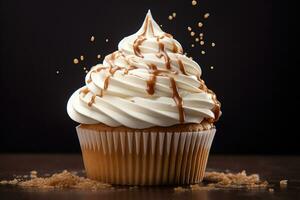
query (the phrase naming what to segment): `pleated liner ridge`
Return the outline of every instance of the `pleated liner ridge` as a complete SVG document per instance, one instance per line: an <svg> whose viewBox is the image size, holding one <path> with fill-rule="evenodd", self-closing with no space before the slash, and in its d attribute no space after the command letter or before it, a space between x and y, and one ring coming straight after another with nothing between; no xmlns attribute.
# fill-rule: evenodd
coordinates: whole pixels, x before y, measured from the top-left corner
<svg viewBox="0 0 300 200"><path fill-rule="evenodd" d="M209 152L216 130L214 129L198 132L119 132L101 131L85 129L78 126L77 131L83 156L83 159L87 175L89 178L112 184L123 185L181 185L197 183L201 182L203 178L205 170Z"/></svg>

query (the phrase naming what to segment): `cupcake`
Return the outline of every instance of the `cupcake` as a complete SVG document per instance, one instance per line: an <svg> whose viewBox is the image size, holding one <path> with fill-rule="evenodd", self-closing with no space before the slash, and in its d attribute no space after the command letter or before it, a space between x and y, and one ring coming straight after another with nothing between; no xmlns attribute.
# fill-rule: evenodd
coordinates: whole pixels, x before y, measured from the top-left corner
<svg viewBox="0 0 300 200"><path fill-rule="evenodd" d="M76 128L80 143L85 167L88 178L112 184L123 185L173 185L194 184L202 181L210 149L216 130L214 124L218 119L221 113L220 106L215 94L207 88L201 77L201 68L197 63L183 54L182 46L170 34L163 32L159 26L153 19L149 10L142 26L136 33L121 40L118 46L118 50L106 56L102 64L97 64L87 73L84 86L73 93L68 102L67 109L69 117L80 124Z"/></svg>

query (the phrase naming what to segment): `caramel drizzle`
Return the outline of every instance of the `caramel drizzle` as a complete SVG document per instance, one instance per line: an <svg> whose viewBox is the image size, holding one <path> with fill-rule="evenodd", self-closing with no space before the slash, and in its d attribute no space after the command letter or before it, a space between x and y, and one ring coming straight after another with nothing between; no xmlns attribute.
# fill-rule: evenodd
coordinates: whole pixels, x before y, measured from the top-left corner
<svg viewBox="0 0 300 200"><path fill-rule="evenodd" d="M182 54L183 53L183 49L182 48L178 48L178 47L174 41L173 43L173 48L172 49L173 53L178 53Z"/></svg>
<svg viewBox="0 0 300 200"><path fill-rule="evenodd" d="M90 108L95 101L95 99L96 95L93 95L91 99L88 103L88 105ZM87 87L83 89L79 92L82 93L85 95L90 92L90 91Z"/></svg>
<svg viewBox="0 0 300 200"><path fill-rule="evenodd" d="M148 94L153 95L155 91L155 87L157 79L157 76L164 72L169 73L171 68L170 59L168 55L165 51L165 47L163 43L159 42L159 40L165 37L172 38L174 37L170 34L166 33L162 36L155 36L153 37L157 37L157 41L159 44L159 52L155 55L159 58L164 57L166 68L168 70L158 70L156 65L152 64L148 64L149 68L150 77L147 81L147 90ZM184 118L185 118L183 106L183 101L180 95L179 95L176 83L173 77L170 77L171 86L173 93L172 97L177 105L179 114L179 119L180 123L184 123ZM140 45L148 38L144 38L147 32L148 24L154 36L154 32L152 21L149 22L149 16L147 16L143 33L135 40L133 44L133 48L135 55L142 58L145 57L141 54ZM113 54L109 60L110 67L109 68L109 75L106 76L104 82L104 90L108 89L110 77L113 76L115 72L125 68L117 67L119 66L113 67L113 62L115 59L116 54ZM186 75L186 73L182 61L178 59L179 68L182 73ZM124 70L124 74L128 74L129 71L138 68L131 65ZM95 98L100 95L93 95L90 102L87 104L90 106L95 102ZM173 44L173 53L181 52L180 51L174 42ZM107 67L101 67L95 71L99 72L103 69L107 69ZM104 96L103 95L103 90L101 90L100 97ZM122 56L125 57L122 51L121 53ZM86 88L88 92L90 91Z"/></svg>
<svg viewBox="0 0 300 200"><path fill-rule="evenodd" d="M111 67L109 69L109 73L113 76L114 75L116 71L120 70L123 68L116 66L118 67L113 67L115 68Z"/></svg>
<svg viewBox="0 0 300 200"><path fill-rule="evenodd" d="M165 36L169 38L173 38L173 35L172 35L168 33L164 33L164 37Z"/></svg>
<svg viewBox="0 0 300 200"><path fill-rule="evenodd" d="M217 100L216 95L212 90L208 90L208 93L212 94L212 98L215 104L214 108L212 109L215 115L215 119L210 121L214 122L217 121L218 121L219 117L220 117L222 112L221 113L220 106L221 108L221 103Z"/></svg>
<svg viewBox="0 0 300 200"><path fill-rule="evenodd" d="M124 74L128 74L128 72L134 69L138 69L136 68L138 67L131 65L127 68L125 68L124 73Z"/></svg>
<svg viewBox="0 0 300 200"><path fill-rule="evenodd" d="M158 43L159 41L159 40L164 38L166 36L162 35L164 36L156 36L156 39Z"/></svg>
<svg viewBox="0 0 300 200"><path fill-rule="evenodd" d="M103 90L101 88L100 93L100 94L96 96L102 97L103 95Z"/></svg>
<svg viewBox="0 0 300 200"><path fill-rule="evenodd" d="M95 101L96 95L93 95L91 98L90 102L88 104L89 107L93 106L92 105Z"/></svg>
<svg viewBox="0 0 300 200"><path fill-rule="evenodd" d="M104 69L107 69L104 67L100 67L95 70L93 70L90 72L89 79L87 81L87 83L91 83L92 81L92 77L91 79L92 73L99 72Z"/></svg>
<svg viewBox="0 0 300 200"><path fill-rule="evenodd" d="M89 91L90 93L90 91L87 87L83 89L79 92L85 94L86 95Z"/></svg>
<svg viewBox="0 0 300 200"><path fill-rule="evenodd" d="M178 53L178 48L176 44L175 43L175 42L172 43L173 47L172 50L174 53Z"/></svg>
<svg viewBox="0 0 300 200"><path fill-rule="evenodd" d="M170 78L171 85L173 90L173 98L178 108L179 114L179 119L180 123L184 123L184 111L182 105L182 99L179 94L177 88L176 83L173 78ZM161 70L157 70L157 67L153 64L149 64L151 65L148 65L150 69L150 77L148 81L147 82L147 90L148 94L153 95L155 91L156 80L158 75L162 72ZM170 58L166 52L165 51L165 47L163 43L159 42L159 40L164 38L165 37L172 38L174 37L170 34L166 33L162 36L155 36L157 37L157 41L159 45L159 50L157 54L155 55L159 58L164 57L166 67L167 71L171 69ZM147 31L149 21L149 17L147 16L145 24L144 32L134 41L133 47L135 55L136 55L143 58L143 56L140 51L139 46L146 40L145 35ZM173 52L177 53L178 52L178 48L174 42L173 44ZM179 63L181 71L185 73L184 67L182 63L183 62ZM152 30L153 35L154 35L153 26L151 22L150 27Z"/></svg>
<svg viewBox="0 0 300 200"><path fill-rule="evenodd" d="M108 90L107 89L109 85L110 75L108 75L105 77L104 84L104 90Z"/></svg>
<svg viewBox="0 0 300 200"><path fill-rule="evenodd" d="M173 94L172 98L173 98L177 106L179 114L179 121L180 123L184 123L185 119L183 118L185 118L183 106L183 101L180 95L179 95L175 80L174 79L173 77L170 77L170 81L172 90L173 90Z"/></svg>
<svg viewBox="0 0 300 200"><path fill-rule="evenodd" d="M91 107L95 102L96 95L97 96L102 97L103 95L103 89L100 89L100 94L94 95L92 96L90 101L88 102L88 106ZM89 79L86 81L89 83L92 81L91 76L92 73L99 72L102 70L107 69L107 67L100 67L95 70L91 71ZM107 75L105 78L104 83L104 90L107 90L109 84L109 80L111 75ZM115 69L112 69L112 67L109 67L109 72L110 74L114 74L119 68ZM84 91L86 95L90 90L87 88L84 89Z"/></svg>
<svg viewBox="0 0 300 200"><path fill-rule="evenodd" d="M141 53L141 51L139 47L147 38L145 38L146 32L147 34L148 26L149 24L150 26L150 28L154 36L154 31L152 22L150 20L149 22L149 16L147 16L146 19L143 33L140 35L138 37L134 42L133 44L133 48L135 55L142 58L144 57ZM150 25L149 23L150 22Z"/></svg>
<svg viewBox="0 0 300 200"><path fill-rule="evenodd" d="M92 105L95 101L95 97L97 96L102 97L103 95L103 90L107 90L109 85L110 77L114 75L115 72L119 70L124 69L124 68L118 67L113 68L111 65L109 68L105 67L96 68L98 69L95 71L99 72L104 69L109 69L109 75L106 76L104 80L104 85L103 89L100 89L100 94L98 95L93 95L89 103L88 102L88 106L92 106ZM130 66L129 68L125 68L125 69L124 74L127 74L128 72L129 71L138 68L134 66ZM82 90L86 95L90 90L88 88L84 88L86 89ZM153 88L153 92L152 95L154 93L154 89ZM154 79L154 83L155 85L155 81ZM93 70L91 73L94 72Z"/></svg>
<svg viewBox="0 0 300 200"><path fill-rule="evenodd" d="M136 56L143 58L145 57L141 54L141 52L139 47L146 39L146 38L142 36L138 36L138 38L134 41L133 45L133 49Z"/></svg>
<svg viewBox="0 0 300 200"><path fill-rule="evenodd" d="M204 81L204 80L201 79L199 75L198 78L197 76L198 80L200 83L199 89L204 90L202 91L208 92L208 89Z"/></svg>
<svg viewBox="0 0 300 200"><path fill-rule="evenodd" d="M182 60L178 59L177 61L179 66L180 71L185 75L187 75L186 70L185 72L185 68L183 64Z"/></svg>
<svg viewBox="0 0 300 200"><path fill-rule="evenodd" d="M150 71L150 77L148 81L147 82L147 91L149 95L153 95L155 91L155 88L157 76L159 72L157 69L157 66L153 64L150 64L148 65L150 69L149 73Z"/></svg>
<svg viewBox="0 0 300 200"><path fill-rule="evenodd" d="M150 77L147 81L147 87L146 92L147 90L148 94L153 95L155 91L155 87L157 78L157 76L167 76L161 73L171 74L169 73L171 73L175 75L179 73L176 71L165 70L161 70L157 69L157 66L153 64L148 64L149 69L148 71L150 75Z"/></svg>
<svg viewBox="0 0 300 200"><path fill-rule="evenodd" d="M222 112L221 113L221 109L220 111L221 104L217 99L216 95L212 90L208 89L208 88L205 83L200 77L200 75L197 76L197 77L200 83L199 89L200 89L212 95L212 99L215 105L212 110L215 116L215 119L206 119L207 121L212 123L218 121L219 117L220 117Z"/></svg>
<svg viewBox="0 0 300 200"><path fill-rule="evenodd" d="M170 60L169 56L167 54L164 50L164 44L160 42L159 43L159 51L156 56L159 58L164 57L165 63L167 69L171 69Z"/></svg>

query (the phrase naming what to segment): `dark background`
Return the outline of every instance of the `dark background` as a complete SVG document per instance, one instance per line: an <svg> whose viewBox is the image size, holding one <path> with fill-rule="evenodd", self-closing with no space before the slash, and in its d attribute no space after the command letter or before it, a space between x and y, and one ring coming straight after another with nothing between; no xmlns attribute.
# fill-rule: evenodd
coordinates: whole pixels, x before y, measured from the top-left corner
<svg viewBox="0 0 300 200"><path fill-rule="evenodd" d="M101 62L104 55L116 50L118 42L124 37L134 33L141 25L149 7L158 23L163 25L163 30L172 34L183 46L185 51L201 65L204 79L209 87L215 91L222 104L223 115L217 125L218 129L212 150L214 153L253 154L299 154L300 150L297 146L296 133L292 131L293 125L289 111L294 106L283 83L282 71L288 67L289 55L289 17L287 1L259 0L198 0L198 7L193 7L190 0L107 1L68 1L48 0L38 1L34 0L18 1L1 0L0 15L0 65L1 116L0 143L0 152L79 152L80 149L75 130L76 123L69 118L66 112L66 103L71 93L84 84L84 74L83 66L91 66L97 63L96 54L102 54ZM217 43L215 49L205 45L206 55L201 55L199 45L195 48L190 47L192 40L187 30L187 26L195 27L206 11L211 14L204 26L205 41ZM79 65L75 65L71 62L82 53L87 61ZM176 20L169 21L168 17L174 10L177 14ZM91 35L95 36L95 45L88 41ZM212 64L215 70L209 69ZM109 42L104 42L107 37ZM56 74L57 69L60 73Z"/></svg>

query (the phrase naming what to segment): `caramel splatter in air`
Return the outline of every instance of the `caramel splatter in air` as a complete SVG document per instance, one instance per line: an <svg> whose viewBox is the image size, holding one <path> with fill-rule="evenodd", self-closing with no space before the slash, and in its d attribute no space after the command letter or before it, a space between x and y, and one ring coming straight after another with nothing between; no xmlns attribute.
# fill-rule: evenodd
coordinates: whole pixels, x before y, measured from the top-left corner
<svg viewBox="0 0 300 200"><path fill-rule="evenodd" d="M168 18L169 20L173 20L173 16L169 15Z"/></svg>
<svg viewBox="0 0 300 200"><path fill-rule="evenodd" d="M203 40L203 33L201 33L199 34L200 40Z"/></svg>
<svg viewBox="0 0 300 200"><path fill-rule="evenodd" d="M194 34L196 33L192 31L190 34L192 36L196 35Z"/></svg>
<svg viewBox="0 0 300 200"><path fill-rule="evenodd" d="M190 31L193 29L190 27L187 28L189 32Z"/></svg>
<svg viewBox="0 0 300 200"><path fill-rule="evenodd" d="M211 14L208 13L204 14L204 19L207 19L210 15Z"/></svg>
<svg viewBox="0 0 300 200"><path fill-rule="evenodd" d="M192 4L193 6L197 5L197 1L196 0L192 0Z"/></svg>
<svg viewBox="0 0 300 200"><path fill-rule="evenodd" d="M90 41L93 42L94 42L95 38L94 36L91 36Z"/></svg>
<svg viewBox="0 0 300 200"><path fill-rule="evenodd" d="M200 45L204 45L204 41L200 41Z"/></svg>
<svg viewBox="0 0 300 200"><path fill-rule="evenodd" d="M201 52L201 54L205 55L203 54L207 53L203 50Z"/></svg>
<svg viewBox="0 0 300 200"><path fill-rule="evenodd" d="M198 22L198 26L199 28L203 27L203 23L202 22Z"/></svg>
<svg viewBox="0 0 300 200"><path fill-rule="evenodd" d="M84 56L82 54L80 57L81 62L82 61L84 60Z"/></svg>
<svg viewBox="0 0 300 200"><path fill-rule="evenodd" d="M108 42L110 40L106 39L105 38L105 42Z"/></svg>
<svg viewBox="0 0 300 200"><path fill-rule="evenodd" d="M101 57L100 53L99 55L98 53L97 58L100 59Z"/></svg>
<svg viewBox="0 0 300 200"><path fill-rule="evenodd" d="M210 69L213 70L214 68L214 66L210 66Z"/></svg>
<svg viewBox="0 0 300 200"><path fill-rule="evenodd" d="M176 12L173 12L172 15L174 19L176 16Z"/></svg>
<svg viewBox="0 0 300 200"><path fill-rule="evenodd" d="M80 61L76 58L74 58L73 61L74 64L78 64L79 62Z"/></svg>
<svg viewBox="0 0 300 200"><path fill-rule="evenodd" d="M213 41L211 45L212 47L216 47L214 46L216 45Z"/></svg>

